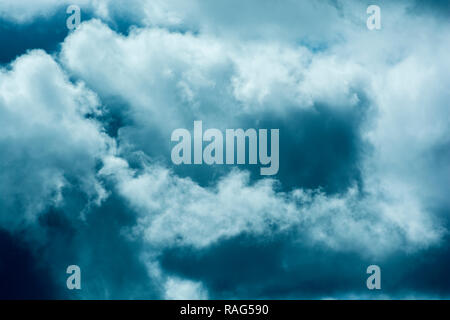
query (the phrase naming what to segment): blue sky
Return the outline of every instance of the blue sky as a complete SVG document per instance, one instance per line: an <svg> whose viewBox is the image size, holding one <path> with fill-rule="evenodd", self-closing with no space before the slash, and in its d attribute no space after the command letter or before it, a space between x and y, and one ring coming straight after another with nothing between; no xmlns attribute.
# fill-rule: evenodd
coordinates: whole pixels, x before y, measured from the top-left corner
<svg viewBox="0 0 450 320"><path fill-rule="evenodd" d="M449 7L446 1L276 1L168 1L4 0L0 2L0 256L0 298L89 299L231 299L286 299L449 298L449 245L450 111ZM173 165L170 156L172 131L179 128L193 129L193 120L202 120L204 128L280 129L280 167L276 176L261 176L255 165ZM66 289L66 267L79 264L82 272L82 290ZM66 8L73 3L81 7L81 25L70 33L66 26ZM368 290L366 268L373 264L381 266L382 290ZM369 31L366 26L368 4L378 4L381 9L381 29Z"/></svg>

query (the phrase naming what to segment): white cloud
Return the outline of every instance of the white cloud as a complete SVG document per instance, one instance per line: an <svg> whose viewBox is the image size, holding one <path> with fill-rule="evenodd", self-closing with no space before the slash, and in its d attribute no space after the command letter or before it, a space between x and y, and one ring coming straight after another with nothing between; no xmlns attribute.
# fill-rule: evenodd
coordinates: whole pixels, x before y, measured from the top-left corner
<svg viewBox="0 0 450 320"><path fill-rule="evenodd" d="M325 54L315 55L306 47L288 45L273 41L250 41L238 42L209 35L171 32L157 28L135 29L127 36L117 34L99 20L84 23L63 42L60 60L73 76L82 79L105 100L118 98L122 103L120 112L126 114L132 123L118 131L121 150L141 150L153 156L154 150L149 142L150 136L168 137L175 128L191 128L194 120L202 119L206 126L220 128L235 128L240 115L255 117L267 110L281 114L292 108L311 108L318 103L326 103L338 108L356 108L359 98L356 92L361 88L360 80L365 74L358 65ZM162 143L158 146L159 156L170 153L169 144Z"/></svg>
<svg viewBox="0 0 450 320"><path fill-rule="evenodd" d="M98 98L94 93L86 89L82 83L72 84L55 61L43 51L37 50L24 55L13 62L10 68L0 69L0 151L2 155L0 161L1 171L0 204L2 213L0 220L3 226L13 229L36 220L38 214L50 206L59 206L64 200L62 195L64 188L70 188L73 183L93 201L100 201L105 195L105 191L95 177L95 162L107 153L112 143L96 121L88 119L86 115L100 113Z"/></svg>
<svg viewBox="0 0 450 320"><path fill-rule="evenodd" d="M214 112L222 112L225 107L229 113L258 112L265 107L276 109L284 108L288 105L296 105L300 107L309 107L314 103L329 103L333 105L353 105L358 102L354 89L365 75L359 66L339 57L330 56L326 54L312 54L306 47L281 44L275 41L235 42L211 36L174 33L163 29L135 29L127 38L117 34L99 21L92 21L84 24L80 29L65 40L61 56L62 62L74 74L86 80L88 84L103 96L119 96L129 103L133 112L150 118L165 116L164 123L181 122L180 114L210 116ZM124 84L123 78L128 79Z"/></svg>
<svg viewBox="0 0 450 320"><path fill-rule="evenodd" d="M199 115L207 108L218 112L223 105L218 102L225 94L215 98L214 94L222 84L220 77L228 66L223 46L212 39L200 38L187 34L171 33L163 29L149 29L135 30L127 37L120 36L99 21L92 21L84 24L74 33L65 40L61 54L62 63L75 75L85 80L87 84L103 97L118 96L129 104L131 114L138 125L157 127L161 130L170 132L167 128L177 127L186 122L185 116ZM213 103L206 106L198 106L198 96L201 92L205 96L210 96Z"/></svg>
<svg viewBox="0 0 450 320"><path fill-rule="evenodd" d="M206 247L219 241L245 233L270 239L278 234L295 230L313 246L320 244L337 251L354 251L370 255L384 255L397 250L413 251L427 247L439 241L443 231L426 213L417 201L407 193L385 193L361 195L356 188L350 188L346 194L334 196L328 196L318 191L297 189L289 193L277 192L274 180L264 179L250 185L248 173L235 171L219 180L214 187L206 188L200 186L191 180L174 176L169 170L156 166L147 167L144 172L138 173L130 169L123 159L112 157L105 159L105 166L99 174L115 179L118 191L139 214L138 225L130 231L133 236L143 237L154 248L163 248L175 246L192 246L198 248Z"/></svg>

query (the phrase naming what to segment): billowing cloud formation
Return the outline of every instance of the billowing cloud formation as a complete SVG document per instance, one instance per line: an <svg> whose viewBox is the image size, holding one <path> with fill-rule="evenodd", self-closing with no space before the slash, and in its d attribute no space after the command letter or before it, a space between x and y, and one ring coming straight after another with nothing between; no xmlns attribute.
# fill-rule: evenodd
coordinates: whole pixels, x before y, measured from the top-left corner
<svg viewBox="0 0 450 320"><path fill-rule="evenodd" d="M426 266L419 264L408 276L401 273L402 267L429 254L439 258L437 264L446 266L448 214L449 140L448 84L450 80L448 52L449 25L434 17L432 9L422 13L414 1L383 4L383 29L370 33L365 27L365 5L358 2L308 1L279 4L258 1L220 2L145 1L72 1L95 16L65 38L58 53L53 57L40 50L28 52L0 71L0 135L1 166L0 225L15 237L18 231L39 231L33 239L45 235L48 239L29 246L47 252L40 258L56 265L50 272L64 286L57 269L78 261L86 274L84 291L78 297L101 298L158 297L172 299L187 298L368 297L364 290L365 267L375 262L389 270L383 276L388 297L448 296L449 288L415 280L406 285L401 281L415 279ZM194 119L214 128L280 128L280 174L268 180L254 174L252 167L174 167L170 161L170 132L179 127L191 129ZM64 2L43 1L37 5L4 1L0 6L0 17L24 25L41 16L51 16ZM117 24L130 26L128 32L118 32ZM42 243L56 243L43 250Z"/></svg>
<svg viewBox="0 0 450 320"><path fill-rule="evenodd" d="M50 207L58 207L64 201L63 190L67 188L77 188L87 196L93 203L100 203L107 193L95 177L96 162L104 156L113 145L112 140L102 132L101 124L92 119L87 119L88 115L99 115L101 111L96 94L89 90L81 83L72 84L59 66L50 56L41 51L33 51L13 62L9 69L3 68L0 74L0 148L2 155L1 162L1 221L3 227L15 229L23 225L37 220L38 215Z"/></svg>
<svg viewBox="0 0 450 320"><path fill-rule="evenodd" d="M129 169L125 161L117 158L111 158L105 161L105 166L99 173L103 175L114 175L120 192L141 215L138 226L133 233L141 233L150 244L161 247L182 246L206 247L218 241L244 234L254 234L270 238L289 229L296 228L303 234L308 234L311 241L323 243L336 250L357 250L362 252L378 254L385 253L393 249L413 250L439 240L440 230L434 230L428 218L414 199L407 198L383 200L383 194L363 196L354 188L341 196L328 197L322 193L297 189L287 194L275 191L274 180L263 179L250 186L248 174L240 172L233 172L219 181L214 189L202 188L189 179L181 179L172 175L167 169L155 167L146 167L145 172L139 175Z"/></svg>

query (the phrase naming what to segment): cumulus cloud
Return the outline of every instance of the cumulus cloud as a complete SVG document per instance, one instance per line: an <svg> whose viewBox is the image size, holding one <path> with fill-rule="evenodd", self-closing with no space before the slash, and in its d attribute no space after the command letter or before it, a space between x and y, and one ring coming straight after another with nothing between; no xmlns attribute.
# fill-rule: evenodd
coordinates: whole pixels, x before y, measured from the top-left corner
<svg viewBox="0 0 450 320"><path fill-rule="evenodd" d="M106 101L119 101L118 107L112 103L111 109L125 116L128 122L118 130L118 138L121 150L143 151L147 154L167 161L170 145L163 140L176 128L190 128L194 120L202 119L206 126L220 128L244 127L250 125L245 119L263 120L263 116L267 113L289 117L292 110L310 110L314 113L316 104L326 104L332 109L359 115L364 93L364 72L361 67L342 58L324 54L314 55L312 51L304 46L283 45L274 41L264 42L258 41L238 42L205 35L174 32L158 28L135 29L127 36L119 35L102 22L95 20L84 24L64 41L60 57L62 63L74 76L82 79ZM150 144L149 137L153 137Z"/></svg>
<svg viewBox="0 0 450 320"><path fill-rule="evenodd" d="M63 189L74 187L85 193L90 200L99 203L107 194L95 176L95 163L112 147L112 141L102 131L101 125L87 116L101 113L97 96L80 82L75 84L71 83L54 59L42 51L36 50L15 60L9 68L2 68L0 72L0 149L2 154L0 175L2 180L0 196L2 226L14 229L36 220L39 214L49 207L57 207L64 202Z"/></svg>
<svg viewBox="0 0 450 320"><path fill-rule="evenodd" d="M177 114L188 108L182 115L208 115L213 112L221 112L224 107L238 113L245 111L253 105L257 109L252 112L260 112L263 106L280 109L292 104L301 107L309 107L315 103L328 103L334 105L354 105L358 100L354 89L365 75L361 67L341 57L328 54L313 54L307 47L282 44L275 41L264 42L258 41L236 42L206 35L183 34L162 29L135 29L126 37L120 36L98 20L83 24L79 31L69 36L65 41L61 55L62 62L74 74L85 79L97 91L106 96L119 95L135 109L155 113L163 108L170 113L170 119L176 118ZM118 69L129 82L126 87L116 78L111 76ZM84 54L87 50L93 53L89 57ZM145 82L147 90L139 90ZM208 95L214 92L214 96Z"/></svg>
<svg viewBox="0 0 450 320"><path fill-rule="evenodd" d="M269 239L294 229L307 238L314 245L320 244L337 251L355 251L371 255L384 255L396 250L415 251L426 247L439 241L443 230L436 226L417 201L406 193L398 194L359 194L356 188L351 188L346 194L339 196L328 196L318 191L297 189L289 193L277 192L274 180L264 179L250 185L248 173L235 171L221 179L214 188L203 188L189 179L185 179L172 175L169 170L156 166L146 167L143 173L137 173L130 169L125 160L113 157L106 160L100 174L116 179L119 192L140 215L137 226L130 231L131 236L142 236L151 245L157 248L180 246L207 247L219 241L243 234L254 234Z"/></svg>

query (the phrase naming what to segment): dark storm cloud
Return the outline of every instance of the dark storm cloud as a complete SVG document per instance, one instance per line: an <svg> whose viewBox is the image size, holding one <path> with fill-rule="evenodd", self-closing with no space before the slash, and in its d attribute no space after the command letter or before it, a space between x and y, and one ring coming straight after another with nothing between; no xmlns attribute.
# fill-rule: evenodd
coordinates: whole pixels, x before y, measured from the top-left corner
<svg viewBox="0 0 450 320"><path fill-rule="evenodd" d="M356 254L330 252L325 248L303 245L290 235L270 240L243 235L234 239L228 240L203 250L198 251L183 247L166 251L161 258L162 264L168 271L180 276L202 281L207 285L212 298L220 299L230 297L249 298L256 297L281 299L300 298L309 299L330 296L338 296L342 293L352 293L356 294L365 291L366 267L371 264L371 259L363 259ZM331 267L329 262L330 258L333 262ZM374 292L373 297L378 295Z"/></svg>
<svg viewBox="0 0 450 320"><path fill-rule="evenodd" d="M263 113L256 119L244 119L242 128L279 128L281 133L280 144L280 169L276 177L287 190L298 188L316 189L321 188L328 193L345 192L350 186L360 183L360 162L362 156L370 152L370 147L363 140L361 136L366 117L370 109L370 101L363 100L357 106L350 108L335 108L325 105L317 105L310 109L289 109L281 115L274 113ZM247 166L244 168L252 170L254 179L259 177L258 169Z"/></svg>
<svg viewBox="0 0 450 320"><path fill-rule="evenodd" d="M74 204L69 202L66 206L44 214L41 220L41 226L46 230L48 242L45 246L45 256L41 257L41 261L47 261L51 266L52 274L60 289L65 291L67 298L72 299L86 298L95 299L153 299L160 296L159 289L153 284L141 259L140 254L143 245L139 241L127 239L123 237L122 229L136 224L135 215L125 205L121 199L112 194L103 204L100 208L95 208L87 214L85 220L80 221L65 217L65 213L74 210ZM65 271L68 265L77 265L81 268L82 276L82 291L75 290L71 291L65 290L67 275ZM67 194L64 198L71 199L77 198L75 194Z"/></svg>
<svg viewBox="0 0 450 320"><path fill-rule="evenodd" d="M351 299L362 297L368 299L389 298L447 298L450 287L450 279L448 271L450 261L448 247L446 246L423 251L417 254L406 254L402 253L386 258L361 257L359 254L330 251L324 247L301 244L297 237L288 236L270 240L243 235L202 250L194 250L188 247L173 248L164 252L160 260L167 271L179 277L184 277L203 282L208 288L211 298L220 299L234 297L251 299L255 297L281 299L313 299L330 297ZM372 264L380 265L382 273L382 291L368 291L365 286L368 275L365 269Z"/></svg>
<svg viewBox="0 0 450 320"><path fill-rule="evenodd" d="M350 108L335 108L324 105L317 105L308 109L289 108L281 115L274 112L262 112L258 115L236 117L235 127L245 129L253 128L257 129L275 128L280 130L280 168L276 176L284 190L291 190L295 188L305 188L312 189L321 188L327 193L344 192L355 183L361 187L360 166L361 157L370 153L370 146L362 139L361 135L367 116L370 111L370 103L367 99L360 102L357 106ZM207 186L209 181L218 179L238 166L229 165L223 166L218 165L176 166L171 165L172 169L179 175L191 177L202 186ZM250 170L252 179L260 179L260 165L239 165L240 169ZM154 134L150 136L154 139L146 144L150 149L162 149L162 146L157 147L157 141L163 141L163 137ZM170 155L166 154L165 162L170 166ZM206 121L203 125L205 130L209 128ZM248 159L248 150L246 150L246 159ZM204 143L204 147L208 144Z"/></svg>
<svg viewBox="0 0 450 320"><path fill-rule="evenodd" d="M89 240L81 245L85 249L80 250L80 246L74 246L74 250L80 252L83 263L90 263L86 270L86 281L87 289L91 296L112 299L153 299L159 296L158 288L150 279L145 266L140 259L140 253L142 249L142 244L139 240L131 241L123 237L122 228L135 225L135 215L124 205L123 200L112 195L103 206L88 216L86 228L81 237ZM89 252L89 258L83 257L85 251Z"/></svg>

